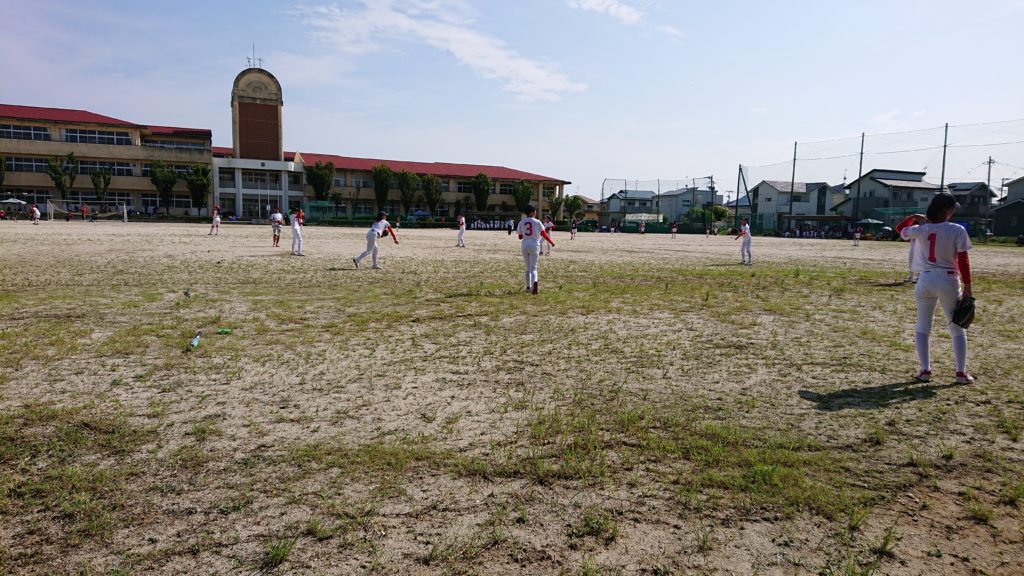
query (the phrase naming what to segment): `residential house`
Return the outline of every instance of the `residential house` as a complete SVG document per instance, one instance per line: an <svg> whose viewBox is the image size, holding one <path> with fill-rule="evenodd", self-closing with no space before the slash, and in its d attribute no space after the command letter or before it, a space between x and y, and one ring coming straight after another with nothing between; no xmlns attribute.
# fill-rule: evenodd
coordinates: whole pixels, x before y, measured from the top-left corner
<svg viewBox="0 0 1024 576"><path fill-rule="evenodd" d="M960 206L956 211L955 219L959 221L976 221L980 223L987 221L991 215L992 201L998 196L985 182L965 182L963 183L952 183L947 186L947 190L955 197Z"/></svg>
<svg viewBox="0 0 1024 576"><path fill-rule="evenodd" d="M663 193L657 196L655 208L659 210L668 222L682 221L691 208L696 207L702 208L715 204L722 204L723 198L715 189L701 189L697 187L685 187Z"/></svg>
<svg viewBox="0 0 1024 576"><path fill-rule="evenodd" d="M604 203L605 209L602 215L602 224L607 224L611 221L622 221L629 217L644 214L656 214L658 209L655 203L656 192L648 190L634 190L624 189L616 192L607 198Z"/></svg>
<svg viewBox="0 0 1024 576"><path fill-rule="evenodd" d="M769 181L763 180L748 191L751 213L751 222L753 227L767 232L784 230L790 227L790 222L809 222L817 224L841 219L829 212L835 198L834 188L825 182L810 182Z"/></svg>
<svg viewBox="0 0 1024 576"><path fill-rule="evenodd" d="M1012 200L1007 200L1001 204L992 208L992 233L999 236L1017 236L1024 233L1024 198L1019 197Z"/></svg>
<svg viewBox="0 0 1024 576"><path fill-rule="evenodd" d="M879 169L873 169L846 186L848 197L831 208L836 214L847 217L854 221L869 218L877 219L890 224L894 224L907 215L917 212L923 212L932 198L941 188L924 180L925 172Z"/></svg>
<svg viewBox="0 0 1024 576"><path fill-rule="evenodd" d="M1021 177L1004 184L1007 189L1007 193L1004 200L1007 202L1019 199L1024 199L1024 177Z"/></svg>
<svg viewBox="0 0 1024 576"><path fill-rule="evenodd" d="M599 220L601 209L601 202L585 196L580 196L583 200L583 211L582 220Z"/></svg>

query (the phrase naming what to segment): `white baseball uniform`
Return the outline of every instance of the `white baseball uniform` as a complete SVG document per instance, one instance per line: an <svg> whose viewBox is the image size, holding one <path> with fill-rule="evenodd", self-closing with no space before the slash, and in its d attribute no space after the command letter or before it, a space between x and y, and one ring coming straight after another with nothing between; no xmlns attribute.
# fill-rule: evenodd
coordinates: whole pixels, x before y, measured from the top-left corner
<svg viewBox="0 0 1024 576"><path fill-rule="evenodd" d="M749 224L744 223L741 226L742 237L741 242L741 263L752 264L751 243L750 229Z"/></svg>
<svg viewBox="0 0 1024 576"><path fill-rule="evenodd" d="M270 217L270 221L272 229L274 235L280 235L282 225L284 220L283 215L279 212L274 212Z"/></svg>
<svg viewBox="0 0 1024 576"><path fill-rule="evenodd" d="M967 253L972 247L968 233L962 226L949 222L920 224L901 229L901 238L914 241L914 269L920 273L915 292L917 307L917 318L915 340L922 371L930 371L929 340L936 304L941 305L952 341L957 372L966 372L967 348L966 330L952 322L952 314L961 296L960 271L957 258L959 252Z"/></svg>
<svg viewBox="0 0 1024 576"><path fill-rule="evenodd" d="M458 227L457 246L461 247L465 247L464 239L464 235L466 228L466 222L464 216L460 215L458 219Z"/></svg>
<svg viewBox="0 0 1024 576"><path fill-rule="evenodd" d="M531 290L534 283L538 281L538 260L543 238L540 233L544 228L544 224L539 220L533 217L525 217L518 223L517 232L522 238L521 249L526 268L525 277L527 290Z"/></svg>
<svg viewBox="0 0 1024 576"><path fill-rule="evenodd" d="M302 248L302 240L301 229L302 223L298 213L293 213L291 216L292 248L291 253L294 255L303 255Z"/></svg>
<svg viewBox="0 0 1024 576"><path fill-rule="evenodd" d="M391 226L386 219L382 219L373 223L370 229L366 232L367 247L365 251L355 258L357 265L368 255L372 256L372 266L378 267L378 254L377 239L387 234Z"/></svg>

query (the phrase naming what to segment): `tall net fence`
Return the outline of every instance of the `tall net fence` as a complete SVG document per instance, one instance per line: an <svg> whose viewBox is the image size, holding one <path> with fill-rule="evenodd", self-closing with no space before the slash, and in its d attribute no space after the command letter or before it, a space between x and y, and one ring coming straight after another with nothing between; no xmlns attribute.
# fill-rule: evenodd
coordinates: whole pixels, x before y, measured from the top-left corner
<svg viewBox="0 0 1024 576"><path fill-rule="evenodd" d="M902 131L796 143L794 168L793 146L779 146L779 161L757 164L744 164L738 176L741 202L750 211L752 228L764 232L784 233L808 229L820 234L825 229L846 231L859 226L877 233L893 225L908 214L922 211L931 197L941 189L956 193L962 205L956 216L976 235L982 235L990 224L993 209L1006 194L1005 184L1024 175L1024 119L988 123L955 125Z"/></svg>
<svg viewBox="0 0 1024 576"><path fill-rule="evenodd" d="M645 232L667 232L674 222L685 231L703 231L715 221L710 210L704 212L712 205L723 205L725 201L718 187L720 183L711 176L699 177L664 179L637 179L607 178L602 182L601 200L606 207L603 224L613 227L617 231L632 232L641 230L641 222Z"/></svg>

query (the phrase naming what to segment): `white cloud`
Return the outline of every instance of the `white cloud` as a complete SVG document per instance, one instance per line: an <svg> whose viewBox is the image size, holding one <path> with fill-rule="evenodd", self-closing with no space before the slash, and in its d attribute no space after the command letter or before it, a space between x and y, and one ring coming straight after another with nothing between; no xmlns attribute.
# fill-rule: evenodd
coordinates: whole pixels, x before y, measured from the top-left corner
<svg viewBox="0 0 1024 576"><path fill-rule="evenodd" d="M684 36L683 32L674 26L664 24L654 25L649 22L642 11L628 4L615 0L566 0L568 7L605 14L612 17L626 25L652 28L675 38L680 38Z"/></svg>
<svg viewBox="0 0 1024 576"><path fill-rule="evenodd" d="M404 41L425 44L449 54L483 78L499 82L504 90L525 101L557 101L564 93L584 91L587 85L573 81L551 64L540 62L521 55L500 39L474 28L471 7L459 0L361 0L362 9L346 9L333 5L301 9L305 23L314 29L315 38L331 47L339 54L356 55L395 49L395 43Z"/></svg>

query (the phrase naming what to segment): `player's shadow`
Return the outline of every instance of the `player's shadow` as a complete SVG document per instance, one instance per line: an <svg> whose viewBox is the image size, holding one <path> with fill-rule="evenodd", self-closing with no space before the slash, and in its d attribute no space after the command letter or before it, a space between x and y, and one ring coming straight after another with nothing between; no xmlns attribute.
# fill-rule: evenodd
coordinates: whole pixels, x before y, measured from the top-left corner
<svg viewBox="0 0 1024 576"><path fill-rule="evenodd" d="M738 267L743 265L744 264L736 263L711 263L713 264L709 264L706 266L713 267Z"/></svg>
<svg viewBox="0 0 1024 576"><path fill-rule="evenodd" d="M910 283L909 281L905 280L899 280L891 282L877 282L870 285L874 287L885 288L891 288L904 286Z"/></svg>
<svg viewBox="0 0 1024 576"><path fill-rule="evenodd" d="M814 402L819 410L830 412L851 409L867 410L885 408L913 401L930 399L936 396L937 391L963 385L954 383L946 384L921 384L914 380L864 388L850 388L823 394L807 390L799 390L798 395L805 400Z"/></svg>

